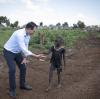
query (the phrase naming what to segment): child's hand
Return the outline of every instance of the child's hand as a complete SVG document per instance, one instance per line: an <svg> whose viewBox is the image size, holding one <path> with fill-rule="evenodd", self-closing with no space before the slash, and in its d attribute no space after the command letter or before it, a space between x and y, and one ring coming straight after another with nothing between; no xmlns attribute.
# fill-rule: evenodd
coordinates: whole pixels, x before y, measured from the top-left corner
<svg viewBox="0 0 100 99"><path fill-rule="evenodd" d="M36 53L34 56L38 59L43 58L47 57L46 56L42 54L38 54L37 56Z"/></svg>
<svg viewBox="0 0 100 99"><path fill-rule="evenodd" d="M48 57L43 54L40 54L40 58L45 58Z"/></svg>
<svg viewBox="0 0 100 99"><path fill-rule="evenodd" d="M40 56L39 60L41 61L45 61L47 57L48 56L43 55L45 54L40 54Z"/></svg>
<svg viewBox="0 0 100 99"><path fill-rule="evenodd" d="M46 60L43 59L38 59L43 62L44 61Z"/></svg>
<svg viewBox="0 0 100 99"><path fill-rule="evenodd" d="M41 61L45 61L47 57L48 56L43 55L45 54L40 54L40 56L41 56L39 60Z"/></svg>

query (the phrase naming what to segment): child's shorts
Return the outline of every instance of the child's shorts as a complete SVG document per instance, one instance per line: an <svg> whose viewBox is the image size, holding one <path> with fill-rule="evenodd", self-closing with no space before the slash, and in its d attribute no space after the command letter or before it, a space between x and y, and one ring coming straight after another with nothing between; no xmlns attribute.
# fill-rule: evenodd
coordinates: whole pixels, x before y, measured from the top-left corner
<svg viewBox="0 0 100 99"><path fill-rule="evenodd" d="M50 71L55 71L56 70L60 72L62 72L62 69L60 65L59 67L53 66L51 63L50 67Z"/></svg>

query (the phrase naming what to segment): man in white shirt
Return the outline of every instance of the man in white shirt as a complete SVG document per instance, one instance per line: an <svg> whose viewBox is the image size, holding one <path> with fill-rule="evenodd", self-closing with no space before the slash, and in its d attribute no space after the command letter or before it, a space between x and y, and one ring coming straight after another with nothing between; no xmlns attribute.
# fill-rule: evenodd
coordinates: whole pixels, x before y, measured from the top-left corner
<svg viewBox="0 0 100 99"><path fill-rule="evenodd" d="M30 36L34 33L35 29L38 26L33 22L31 22L27 24L25 28L21 29L18 30L14 32L7 42L5 43L3 52L6 60L7 62L8 67L9 71L9 95L13 97L16 97L16 84L15 77L16 67L15 62L16 62L19 68L20 72L20 89L28 90L32 90L32 88L27 84L26 83L25 78L26 72L26 68L25 64L26 60L25 57L30 56L32 56L38 58L42 57L41 55L37 55L28 50L28 46L30 38Z"/></svg>

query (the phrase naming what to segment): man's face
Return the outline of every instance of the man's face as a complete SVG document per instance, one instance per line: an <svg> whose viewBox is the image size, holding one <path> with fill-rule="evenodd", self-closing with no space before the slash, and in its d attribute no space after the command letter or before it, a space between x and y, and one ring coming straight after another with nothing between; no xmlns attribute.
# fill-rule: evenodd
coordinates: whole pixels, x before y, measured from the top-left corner
<svg viewBox="0 0 100 99"><path fill-rule="evenodd" d="M35 32L36 28L33 29L29 28L25 30L27 31L26 32L30 35L31 35Z"/></svg>

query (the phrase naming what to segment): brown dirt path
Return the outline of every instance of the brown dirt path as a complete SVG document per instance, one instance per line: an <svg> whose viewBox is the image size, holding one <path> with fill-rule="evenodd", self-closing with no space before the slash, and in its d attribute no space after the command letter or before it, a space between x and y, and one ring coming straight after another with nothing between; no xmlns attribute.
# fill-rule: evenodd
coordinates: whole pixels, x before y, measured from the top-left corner
<svg viewBox="0 0 100 99"><path fill-rule="evenodd" d="M76 44L76 48L77 50L75 54L71 56L66 59L66 70L63 71L62 77L63 81L62 84L62 88L58 89L57 90L56 85L57 79L55 74L54 79L52 89L50 92L46 93L45 90L47 88L48 82L48 73L49 63L47 62L39 62L36 60L32 60L34 61L27 65L27 80L31 85L33 88L33 90L31 91L24 91L19 89L19 71L17 67L16 76L17 90L16 88L17 94L17 99L100 99L100 38L97 38L93 37L95 38L90 38L86 40L82 40ZM3 62L2 69L0 69L0 99L9 99L11 98L7 95L8 87L8 80L7 67L2 56L0 56L0 62Z"/></svg>

